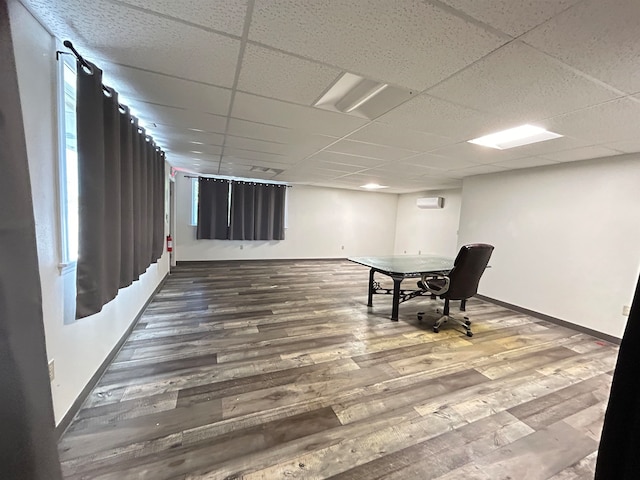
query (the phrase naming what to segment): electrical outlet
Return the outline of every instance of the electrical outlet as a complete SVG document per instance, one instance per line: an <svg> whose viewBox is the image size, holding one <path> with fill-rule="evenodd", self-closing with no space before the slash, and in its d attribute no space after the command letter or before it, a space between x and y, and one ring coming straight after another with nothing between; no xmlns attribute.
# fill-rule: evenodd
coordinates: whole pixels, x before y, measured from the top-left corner
<svg viewBox="0 0 640 480"><path fill-rule="evenodd" d="M244 247L243 245L240 245L240 246L241 251Z"/></svg>
<svg viewBox="0 0 640 480"><path fill-rule="evenodd" d="M48 364L48 369L50 381L51 382L54 380L55 376L54 360L52 359L51 359Z"/></svg>
<svg viewBox="0 0 640 480"><path fill-rule="evenodd" d="M342 244L341 249L344 250L344 245L343 246Z"/></svg>
<svg viewBox="0 0 640 480"><path fill-rule="evenodd" d="M630 314L630 306L625 305L624 307L623 305L622 314L624 316L629 316Z"/></svg>
<svg viewBox="0 0 640 480"><path fill-rule="evenodd" d="M421 255L421 250L419 250L418 253L418 255Z"/></svg>

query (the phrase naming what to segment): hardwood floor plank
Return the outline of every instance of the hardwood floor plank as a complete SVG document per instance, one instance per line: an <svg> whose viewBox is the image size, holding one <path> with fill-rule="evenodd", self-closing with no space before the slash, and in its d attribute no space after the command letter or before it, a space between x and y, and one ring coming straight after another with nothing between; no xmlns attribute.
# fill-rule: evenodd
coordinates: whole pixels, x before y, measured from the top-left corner
<svg viewBox="0 0 640 480"><path fill-rule="evenodd" d="M399 322L390 322L391 296L375 295L373 307L366 307L369 269L341 260L182 262L170 275L58 443L66 480L326 479L438 479L493 480L497 478L573 480L591 477L618 348L596 338L474 298L467 301L467 313L473 321L474 337L468 338L459 329L446 327L436 334L430 328L443 302L423 296L401 304ZM375 276L387 289L393 285L389 278ZM417 320L416 312L426 311L423 323Z"/></svg>

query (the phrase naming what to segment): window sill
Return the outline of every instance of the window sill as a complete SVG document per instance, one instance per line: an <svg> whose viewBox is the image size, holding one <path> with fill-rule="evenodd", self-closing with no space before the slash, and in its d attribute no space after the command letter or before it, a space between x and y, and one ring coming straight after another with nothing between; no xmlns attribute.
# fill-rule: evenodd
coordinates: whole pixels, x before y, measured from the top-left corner
<svg viewBox="0 0 640 480"><path fill-rule="evenodd" d="M77 261L73 261L71 262L63 263L59 263L58 266L59 273L61 276L65 275L70 272L75 271L77 266Z"/></svg>

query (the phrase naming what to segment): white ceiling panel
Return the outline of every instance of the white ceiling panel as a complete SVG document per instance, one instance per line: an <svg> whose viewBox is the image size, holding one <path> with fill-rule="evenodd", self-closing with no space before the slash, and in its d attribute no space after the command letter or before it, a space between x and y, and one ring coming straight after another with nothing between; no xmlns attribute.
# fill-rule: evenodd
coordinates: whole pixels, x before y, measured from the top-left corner
<svg viewBox="0 0 640 480"><path fill-rule="evenodd" d="M465 178L471 176L494 173L502 172L507 170L507 168L495 165L479 165L471 167L455 170L448 172L448 175L455 178Z"/></svg>
<svg viewBox="0 0 640 480"><path fill-rule="evenodd" d="M581 0L485 0L481 1L475 0L441 0L445 3L501 31L514 37L519 36L556 15Z"/></svg>
<svg viewBox="0 0 640 480"><path fill-rule="evenodd" d="M527 155L523 153L517 148L502 150L495 149L466 142L462 142L457 144L436 149L428 153L435 155L442 156L459 160L464 160L478 164L483 164L496 163L522 157Z"/></svg>
<svg viewBox="0 0 640 480"><path fill-rule="evenodd" d="M545 128L558 133L568 135L586 141L592 144L601 144L619 141L637 139L640 122L640 104L626 97L582 110L555 117L544 122Z"/></svg>
<svg viewBox="0 0 640 480"><path fill-rule="evenodd" d="M456 141L472 139L510 126L507 121L498 118L491 114L478 111L427 95L420 95L379 118L379 122L391 124L397 127L411 129L451 138Z"/></svg>
<svg viewBox="0 0 640 480"><path fill-rule="evenodd" d="M373 80L380 80L411 89L423 90L473 62L506 42L507 38L481 28L449 12L418 0L367 0L356 2L345 0L302 2L295 0L257 0L248 37L252 40L329 64L367 77Z"/></svg>
<svg viewBox="0 0 640 480"><path fill-rule="evenodd" d="M511 122L516 126L521 123L527 123L604 102L620 96L609 89L578 75L569 68L523 43L515 41L493 53L462 72L429 90L428 94L478 110L492 113ZM540 102L540 98L545 98L546 102Z"/></svg>
<svg viewBox="0 0 640 480"><path fill-rule="evenodd" d="M232 87L240 46L239 40L207 31L165 18L102 0L29 0L25 2L52 30L61 39L72 39L76 47L81 49L87 59L100 59L115 63L132 66L221 86ZM215 45L215 48L201 48L206 45Z"/></svg>
<svg viewBox="0 0 640 480"><path fill-rule="evenodd" d="M114 3L125 3L182 20L211 29L239 36L242 34L247 6L247 0L182 0L178 1L172 0L114 0Z"/></svg>
<svg viewBox="0 0 640 480"><path fill-rule="evenodd" d="M554 164L558 162L540 157L527 157L521 158L498 162L497 161L495 165L509 169L513 169L528 168L549 165Z"/></svg>
<svg viewBox="0 0 640 480"><path fill-rule="evenodd" d="M417 152L400 148L348 140L341 140L326 148L327 151L356 155L374 158L378 158L382 160L399 160L416 154Z"/></svg>
<svg viewBox="0 0 640 480"><path fill-rule="evenodd" d="M193 129L206 132L223 133L225 129L226 119L224 116L214 115L197 111L138 102L131 102L132 111L147 123L155 123L175 127L182 129Z"/></svg>
<svg viewBox="0 0 640 480"><path fill-rule="evenodd" d="M301 160L301 158L297 158L274 154L265 152L261 152L234 148L225 147L223 154L223 157L228 160L238 159L245 160L257 160L266 162L267 166L270 162L281 163L295 163Z"/></svg>
<svg viewBox="0 0 640 480"><path fill-rule="evenodd" d="M627 153L639 152L640 94L640 0L618 0L344 0L311 1L283 0L21 0L56 38L72 40L80 53L105 71L104 82L116 88L157 144L168 150L168 160L181 168L205 173L280 179L293 182L355 189L370 181L391 185L387 192L423 191L445 185L458 187L465 176ZM316 108L310 106L344 70L411 92L411 98L375 120ZM527 122L542 126L565 137L499 152L468 144L467 140ZM366 102L355 111L368 111Z"/></svg>
<svg viewBox="0 0 640 480"><path fill-rule="evenodd" d="M591 146L589 147L585 147L547 154L543 155L543 157L557 162L564 162L575 161L619 155L623 152L600 146Z"/></svg>
<svg viewBox="0 0 640 480"><path fill-rule="evenodd" d="M232 111L232 116L241 119L262 123L302 130L307 132L335 136L343 136L368 122L362 119L343 114L336 113L318 109L252 95L245 93L237 92Z"/></svg>
<svg viewBox="0 0 640 480"><path fill-rule="evenodd" d="M307 60L248 43L243 56L238 89L247 92L301 104L312 105L327 88L341 74L340 70Z"/></svg>
<svg viewBox="0 0 640 480"><path fill-rule="evenodd" d="M327 150L316 153L308 160L320 160L333 163L357 166L364 168L371 168L385 163L385 161L380 159L334 152L326 151Z"/></svg>
<svg viewBox="0 0 640 480"><path fill-rule="evenodd" d="M234 118L230 118L227 133L230 135L280 143L294 143L320 149L339 139L339 138L305 132L305 131L253 122Z"/></svg>
<svg viewBox="0 0 640 480"><path fill-rule="evenodd" d="M628 93L640 92L640 41L638 41L638 26L640 22L640 2L636 0L586 0L552 19L524 36L522 40L535 47L586 73Z"/></svg>
<svg viewBox="0 0 640 480"><path fill-rule="evenodd" d="M191 109L213 114L227 115L229 110L232 90L150 72L133 68L110 64L105 64L100 66L105 72L104 83L115 88L125 103L129 104L134 100L175 107Z"/></svg>
<svg viewBox="0 0 640 480"><path fill-rule="evenodd" d="M403 164L416 165L447 171L475 166L479 164L470 161L458 158L440 156L427 153L423 153L406 159L402 162Z"/></svg>
<svg viewBox="0 0 640 480"><path fill-rule="evenodd" d="M372 123L357 131L347 137L349 140L353 140L397 147L420 152L428 151L455 142L446 137L431 134L387 124L376 122Z"/></svg>

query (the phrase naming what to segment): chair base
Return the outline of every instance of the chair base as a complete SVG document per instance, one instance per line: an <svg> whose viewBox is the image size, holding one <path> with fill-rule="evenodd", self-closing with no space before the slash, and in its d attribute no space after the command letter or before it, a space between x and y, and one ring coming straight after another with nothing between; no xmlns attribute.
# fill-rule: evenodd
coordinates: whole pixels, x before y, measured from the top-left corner
<svg viewBox="0 0 640 480"><path fill-rule="evenodd" d="M448 314L444 314L434 323L433 328L434 333L438 333L442 325L447 322L451 322L457 324L465 329L465 333L468 337L472 337L473 333L470 326L471 324L469 317L465 316L461 319L455 317ZM422 321L425 312L418 312L417 317L420 322ZM441 312L439 309L435 311L440 314Z"/></svg>

